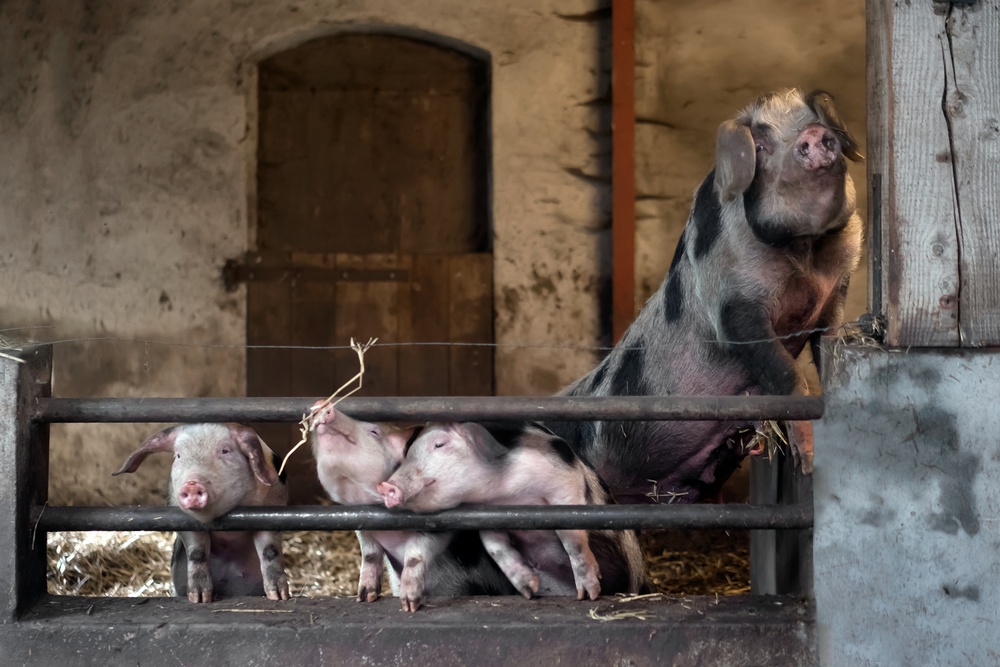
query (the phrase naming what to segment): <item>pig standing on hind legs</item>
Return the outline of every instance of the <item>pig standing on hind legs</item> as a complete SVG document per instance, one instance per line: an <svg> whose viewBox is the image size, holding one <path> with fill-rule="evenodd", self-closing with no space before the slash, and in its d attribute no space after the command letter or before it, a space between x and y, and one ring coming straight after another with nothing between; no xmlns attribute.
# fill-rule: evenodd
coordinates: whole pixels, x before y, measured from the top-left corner
<svg viewBox="0 0 1000 667"><path fill-rule="evenodd" d="M597 367L561 393L571 396L716 395L805 395L807 383L795 360L808 342L817 361L820 335L840 326L850 275L859 261L863 224L856 212L854 187L844 161L862 159L828 93L787 90L762 96L718 129L715 167L700 185L668 274L617 345ZM599 474L619 502L647 502L664 496L685 504L714 496L746 455L738 432L755 427L759 422L672 421L658 422L619 422L549 423ZM811 450L793 450L805 471L811 470Z"/></svg>
<svg viewBox="0 0 1000 667"><path fill-rule="evenodd" d="M512 595L518 592L486 551L477 531L432 532L412 531L357 531L362 556L357 600L373 602L380 596L384 562L389 564L388 574L393 593L398 596L405 611L415 612L427 597L452 597L476 595ZM360 422L328 405L313 416L312 446L320 482L333 501L343 505L363 505L383 502L375 487L390 477L402 461L407 444L417 427L413 425Z"/></svg>
<svg viewBox="0 0 1000 667"><path fill-rule="evenodd" d="M152 436L134 452L114 475L135 472L150 453L169 452L174 455L168 501L201 522L206 523L227 513L237 506L274 506L288 504L284 479L277 474L277 457L249 427L236 424L193 424L172 427ZM209 602L214 598L264 594L272 600L290 599L289 585L284 570L280 532L214 531L178 532L171 563L172 580L176 596L186 596L192 602Z"/></svg>
<svg viewBox="0 0 1000 667"><path fill-rule="evenodd" d="M377 486L387 507L399 507L420 512L448 509L464 503L482 503L494 505L564 505L605 504L606 496L595 473L580 460L563 440L534 423L520 428L488 428L476 423L430 425L418 433L409 446L402 464L387 481ZM647 585L641 549L632 531L540 530L515 530L511 531L482 531L481 535L489 553L523 595L564 596L576 594L577 599L597 599L602 590L606 593L640 593Z"/></svg>

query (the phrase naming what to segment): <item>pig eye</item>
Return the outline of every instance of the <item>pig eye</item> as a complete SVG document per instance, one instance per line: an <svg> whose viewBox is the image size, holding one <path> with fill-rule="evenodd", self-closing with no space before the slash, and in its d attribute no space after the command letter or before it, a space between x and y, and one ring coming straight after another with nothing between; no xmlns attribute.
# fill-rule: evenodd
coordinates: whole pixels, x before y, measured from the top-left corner
<svg viewBox="0 0 1000 667"><path fill-rule="evenodd" d="M445 444L445 442L441 441L437 442L436 442L434 446L435 449L443 447Z"/></svg>
<svg viewBox="0 0 1000 667"><path fill-rule="evenodd" d="M223 447L221 451L222 454L227 454L231 452L231 449L228 447Z"/></svg>
<svg viewBox="0 0 1000 667"><path fill-rule="evenodd" d="M180 459L181 457L180 453L176 453L175 456L176 459Z"/></svg>
<svg viewBox="0 0 1000 667"><path fill-rule="evenodd" d="M369 431L370 434L375 437L378 438L381 436L380 431L378 427L372 427Z"/></svg>

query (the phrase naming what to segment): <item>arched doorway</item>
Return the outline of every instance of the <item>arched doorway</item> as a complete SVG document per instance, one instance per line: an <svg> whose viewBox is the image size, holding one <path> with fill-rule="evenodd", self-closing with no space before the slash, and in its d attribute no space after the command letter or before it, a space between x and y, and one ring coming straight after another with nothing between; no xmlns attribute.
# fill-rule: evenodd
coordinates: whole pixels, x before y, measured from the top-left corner
<svg viewBox="0 0 1000 667"><path fill-rule="evenodd" d="M260 62L256 242L243 275L248 279L247 394L251 396L325 396L357 372L357 357L350 350L298 349L254 349L254 345L343 346L351 339L378 337L380 343L445 342L493 342L492 279L489 214L489 63L452 49L406 37L378 34L349 34L313 40ZM484 395L493 394L493 353L489 347L387 346L374 347L367 355L363 395ZM291 469L293 500L309 503L318 489L310 455L300 450ZM266 441L279 453L298 440L297 425L264 424L259 430Z"/></svg>

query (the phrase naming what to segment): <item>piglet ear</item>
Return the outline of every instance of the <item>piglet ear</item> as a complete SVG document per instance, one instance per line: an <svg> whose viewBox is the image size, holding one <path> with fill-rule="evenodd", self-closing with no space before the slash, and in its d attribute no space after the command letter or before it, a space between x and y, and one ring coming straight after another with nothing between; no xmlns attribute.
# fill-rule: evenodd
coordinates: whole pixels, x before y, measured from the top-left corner
<svg viewBox="0 0 1000 667"><path fill-rule="evenodd" d="M278 473L270 456L265 456L264 445L254 430L246 426L238 424L227 424L231 436L241 451L248 459L255 477L263 484L271 487L278 479Z"/></svg>
<svg viewBox="0 0 1000 667"><path fill-rule="evenodd" d="M460 434L463 431L473 449L485 460L494 460L503 456L509 453L509 449L501 444L487 428L480 424L475 422L466 422L458 425Z"/></svg>
<svg viewBox="0 0 1000 667"><path fill-rule="evenodd" d="M136 450L131 454L121 468L111 476L115 476L125 473L132 473L136 471L149 454L160 452L173 452L176 439L180 427L171 427L150 437Z"/></svg>
<svg viewBox="0 0 1000 667"><path fill-rule="evenodd" d="M722 201L726 202L742 195L750 186L754 178L756 163L755 143L749 128L732 120L727 120L720 125L717 136L715 179L715 187Z"/></svg>
<svg viewBox="0 0 1000 667"><path fill-rule="evenodd" d="M841 143L843 155L852 161L859 162L864 159L858 150L858 144L848 131L836 108L833 97L828 92L817 90L806 95L805 102L819 118L821 123L836 133Z"/></svg>

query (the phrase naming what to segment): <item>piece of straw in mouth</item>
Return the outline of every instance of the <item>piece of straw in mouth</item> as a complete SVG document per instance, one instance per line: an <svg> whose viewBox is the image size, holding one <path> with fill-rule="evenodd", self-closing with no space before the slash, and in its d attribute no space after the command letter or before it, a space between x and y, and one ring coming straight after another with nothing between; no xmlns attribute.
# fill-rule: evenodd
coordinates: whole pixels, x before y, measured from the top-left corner
<svg viewBox="0 0 1000 667"><path fill-rule="evenodd" d="M353 336L350 340L350 347L356 352L359 362L359 372L346 382L321 403L310 408L309 412L305 414L299 423L301 439L283 458L278 474L281 475L289 458L297 449L307 442L309 435L314 428L313 418L321 411L332 404L334 406L342 400L362 389L363 383L363 376L365 371L364 362L364 353L376 342L378 338L370 338L366 344L355 343ZM337 396L343 391L357 380L357 386L342 396Z"/></svg>

